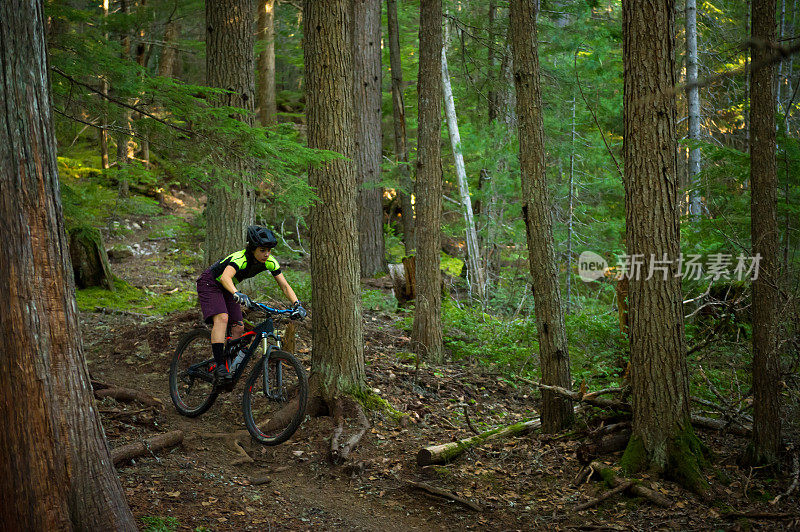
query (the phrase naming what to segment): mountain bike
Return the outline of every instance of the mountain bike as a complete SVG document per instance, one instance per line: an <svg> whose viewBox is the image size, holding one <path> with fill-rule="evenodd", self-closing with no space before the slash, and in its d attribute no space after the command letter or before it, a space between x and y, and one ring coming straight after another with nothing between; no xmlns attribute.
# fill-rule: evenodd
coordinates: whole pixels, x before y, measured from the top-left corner
<svg viewBox="0 0 800 532"><path fill-rule="evenodd" d="M292 309L280 310L253 301L249 307L264 314L266 319L237 339L228 339L225 350L232 379L224 388L215 384L214 371L216 364L212 355L210 330L197 328L182 336L175 351L169 373L170 396L179 414L189 417L197 417L209 410L220 393L234 388L251 358L259 351L261 356L247 379L243 395L242 408L245 424L254 439L265 445L276 445L284 442L292 436L303 420L308 396L308 384L305 370L299 360L292 354L281 350L281 337L274 327L273 316L286 315L292 318Z"/></svg>

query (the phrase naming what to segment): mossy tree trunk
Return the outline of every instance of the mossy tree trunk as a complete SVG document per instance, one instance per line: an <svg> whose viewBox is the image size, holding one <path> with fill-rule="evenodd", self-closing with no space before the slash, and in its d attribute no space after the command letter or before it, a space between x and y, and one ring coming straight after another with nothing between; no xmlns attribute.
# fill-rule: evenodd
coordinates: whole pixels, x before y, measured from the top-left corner
<svg viewBox="0 0 800 532"><path fill-rule="evenodd" d="M354 161L353 68L348 0L324 2L305 0L303 8L304 55L309 147L333 151L344 155L347 159L337 159L309 169L309 181L320 199L311 207L311 269L313 310L311 392L329 404L340 395L360 393L365 385L359 255L357 233L356 174Z"/></svg>
<svg viewBox="0 0 800 532"><path fill-rule="evenodd" d="M545 171L544 140L536 26L536 9L534 0L512 0L510 10L510 36L512 45L520 144L519 153L522 187L523 214L526 226L528 251L539 343L539 354L544 384L571 389L571 380L564 317L555 259L549 197ZM573 411L570 401L547 391L542 391L542 431L555 432L570 425L573 419Z"/></svg>
<svg viewBox="0 0 800 532"><path fill-rule="evenodd" d="M101 286L113 291L114 285L107 255L100 232L95 228L88 226L81 226L69 230L69 251L73 268L75 284L80 288L84 288L92 286Z"/></svg>
<svg viewBox="0 0 800 532"><path fill-rule="evenodd" d="M629 267L629 325L633 414L633 434L622 459L626 472L652 468L678 480L688 487L702 493L708 488L700 469L701 452L699 443L690 426L688 381L680 278L676 275L680 253L677 166L676 117L674 51L674 2L657 0L623 0L624 116L624 171L627 255L643 263L640 271ZM651 266L653 275L647 279Z"/></svg>
<svg viewBox="0 0 800 532"><path fill-rule="evenodd" d="M751 69L751 141L750 145L751 165L751 235L753 256L760 256L758 278L753 281L753 369L754 415L753 438L745 457L748 462L755 464L775 462L781 447L781 400L779 383L781 375L777 336L778 303L781 299L778 290L778 254L776 145L774 63L764 67ZM752 60L754 64L763 64L772 52L770 46L775 44L776 0L763 0L752 3Z"/></svg>
<svg viewBox="0 0 800 532"><path fill-rule="evenodd" d="M93 398L83 353L59 190L55 140L45 45L44 9L40 0L7 0L0 3L0 102L4 102L0 122L0 219L4 249L0 256L0 289L5 296L0 321L5 346L0 352L0 456L0 528L7 530L132 530L138 529L113 466Z"/></svg>
<svg viewBox="0 0 800 532"><path fill-rule="evenodd" d="M443 362L443 344L441 314L441 274L440 267L442 198L441 133L441 53L443 40L442 29L442 0L421 0L419 37L420 47L418 85L418 143L416 169L416 228L417 250L416 267L417 295L412 332L412 348L421 356L435 363Z"/></svg>
<svg viewBox="0 0 800 532"><path fill-rule="evenodd" d="M245 109L251 113L237 118L250 125L254 125L255 85L254 30L252 20L255 9L253 0L206 0L206 64L208 85L230 91L217 104ZM207 264L243 247L246 227L253 222L255 211L255 162L242 152L233 154L223 162L225 174L217 176L217 182L211 184L208 194L208 203L205 212L207 229L205 251Z"/></svg>

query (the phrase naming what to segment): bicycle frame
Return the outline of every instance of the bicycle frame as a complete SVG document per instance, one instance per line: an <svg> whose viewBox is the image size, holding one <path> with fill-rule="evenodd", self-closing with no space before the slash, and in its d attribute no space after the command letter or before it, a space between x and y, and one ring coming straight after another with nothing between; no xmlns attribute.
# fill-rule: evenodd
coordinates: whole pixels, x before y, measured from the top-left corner
<svg viewBox="0 0 800 532"><path fill-rule="evenodd" d="M253 340L245 351L245 356L235 369L232 375L232 385L236 384L243 373L245 368L261 343L264 347L264 355L259 363L264 363L264 392L269 396L269 381L269 369L266 363L273 349L281 350L281 338L275 329L272 317L267 317L264 321L257 325L253 330L243 334L239 339L233 340L234 344L226 345L226 355L234 347L246 342L248 336L254 336ZM217 364L212 358L190 366L186 374L192 378L199 378L208 382L214 382L213 371ZM281 368L279 364L276 379L277 390L281 388L282 380ZM275 310L264 306L264 310L271 311ZM274 342L269 342L270 337Z"/></svg>

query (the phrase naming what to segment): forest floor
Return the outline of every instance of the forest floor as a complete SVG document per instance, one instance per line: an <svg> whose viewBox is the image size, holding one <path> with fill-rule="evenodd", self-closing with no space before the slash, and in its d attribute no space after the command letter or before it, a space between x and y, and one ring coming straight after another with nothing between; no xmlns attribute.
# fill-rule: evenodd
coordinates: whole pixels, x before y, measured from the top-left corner
<svg viewBox="0 0 800 532"><path fill-rule="evenodd" d="M660 508L643 499L619 494L585 511L574 508L608 490L596 480L574 481L585 465L577 459L577 448L585 438L591 413L580 414L575 431L554 435L534 434L486 443L446 465L419 467L415 459L420 448L471 436L462 406L469 402L472 423L486 429L536 417L537 394L524 384L513 386L489 367L464 362L418 368L407 359L409 337L397 315L368 309L364 313L367 383L396 409L410 415L404 427L380 412L369 413L371 428L345 464L333 466L327 457L333 427L330 417L307 418L289 442L272 448L259 445L246 436L240 439L246 458L227 435L245 430L241 412L242 380L233 392L221 395L210 411L196 419L181 417L169 399L168 368L180 334L200 324L199 311L180 311L161 318L143 319L135 315L81 312L84 348L91 377L103 383L137 389L161 400L162 409L104 399L98 404L111 448L177 429L186 434L182 445L118 465L118 472L130 505L142 530L523 530L800 529L800 493L770 504L791 483L791 460L780 473L737 467L736 458L746 444L744 437L699 430L698 435L715 455L707 474L713 490L710 500L704 501L670 481L642 475L641 482L673 500L672 508ZM177 288L191 292L197 272L176 267L171 278L155 280L139 256L113 262L113 272L132 285L164 293ZM479 505L480 511L412 487L410 482L423 483L448 491ZM298 325L298 351L308 369L310 365L310 319ZM163 264L175 259L169 240L149 242L154 257ZM111 243L146 243L145 230L135 231ZM383 288L389 299L388 281L370 280L370 288ZM598 459L613 466L619 460L618 452Z"/></svg>

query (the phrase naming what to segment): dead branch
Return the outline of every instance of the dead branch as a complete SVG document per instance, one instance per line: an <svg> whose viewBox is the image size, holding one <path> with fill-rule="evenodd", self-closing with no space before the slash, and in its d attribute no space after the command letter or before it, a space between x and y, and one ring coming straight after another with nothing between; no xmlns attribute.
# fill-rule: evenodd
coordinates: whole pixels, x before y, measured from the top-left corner
<svg viewBox="0 0 800 532"><path fill-rule="evenodd" d="M585 443L579 446L576 453L578 460L584 464L588 464L598 457L622 450L627 446L631 434L631 430L625 430L619 433L614 433L606 435L593 442Z"/></svg>
<svg viewBox="0 0 800 532"><path fill-rule="evenodd" d="M640 484L634 482L627 488L631 493L637 496L645 497L656 505L664 507L672 507L672 501L663 495ZM611 486L615 488L628 482L618 477L614 471L609 467L597 462L592 462L590 466L597 474Z"/></svg>
<svg viewBox="0 0 800 532"><path fill-rule="evenodd" d="M590 405L602 408L628 411L632 410L630 404L620 401L606 399L599 397L597 393L588 393L584 394L578 391L572 391L561 387L542 384L519 376L518 379L532 386L536 386L542 390L546 390L578 402L584 402Z"/></svg>
<svg viewBox="0 0 800 532"><path fill-rule="evenodd" d="M146 440L133 443L111 450L111 458L114 465L118 465L122 462L148 454L152 454L155 451L176 446L182 443L185 434L179 430L157 435Z"/></svg>
<svg viewBox="0 0 800 532"><path fill-rule="evenodd" d="M411 481L407 481L407 483L410 487L418 489L434 495L448 499L458 503L468 508L477 512L482 512L483 510L481 506L473 502L463 498L454 493L423 483Z"/></svg>
<svg viewBox="0 0 800 532"><path fill-rule="evenodd" d="M128 402L135 401L145 405L159 409L163 409L163 404L161 400L157 398L140 391L127 388L113 387L97 390L94 393L97 398L101 399L107 397L111 397L118 401Z"/></svg>
<svg viewBox="0 0 800 532"><path fill-rule="evenodd" d="M469 408L467 404L464 404L463 407L466 423L469 429L475 434L480 434L480 433L473 425L469 416Z"/></svg>
<svg viewBox="0 0 800 532"><path fill-rule="evenodd" d="M331 458L334 463L340 463L347 459L350 453L359 442L370 427L370 424L360 404L355 404L356 410L356 416L358 417L360 428L356 433L351 436L345 444L339 444L339 439L343 430L343 415L341 415L341 405L338 405L339 423L334 432L334 437L332 437L330 450Z"/></svg>
<svg viewBox="0 0 800 532"><path fill-rule="evenodd" d="M625 481L612 489L605 492L603 494L596 498L581 504L575 507L573 511L580 511L588 509L613 496L630 488L634 485L634 481Z"/></svg>
<svg viewBox="0 0 800 532"><path fill-rule="evenodd" d="M95 313L99 313L111 315L119 315L128 316L144 320L150 320L154 319L154 316L149 315L125 310L106 307L95 307L94 310Z"/></svg>

